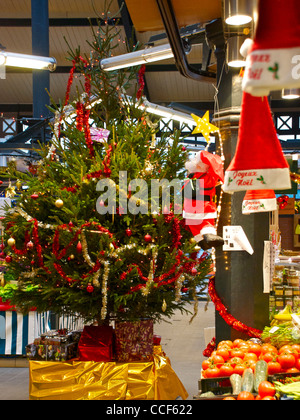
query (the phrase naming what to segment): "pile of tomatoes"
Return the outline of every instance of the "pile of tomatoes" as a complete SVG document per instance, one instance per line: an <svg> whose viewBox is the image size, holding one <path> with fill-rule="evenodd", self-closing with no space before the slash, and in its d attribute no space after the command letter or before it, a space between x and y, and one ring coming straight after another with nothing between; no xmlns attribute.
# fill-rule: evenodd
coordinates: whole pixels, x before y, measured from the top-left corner
<svg viewBox="0 0 300 420"><path fill-rule="evenodd" d="M224 398L223 400L237 400L241 401L250 400L260 400L264 401L268 400L269 401L276 400L276 391L275 386L271 383L267 381L264 381L260 383L258 391L258 395L255 397L252 393L245 391L240 392L238 396L236 398L229 396Z"/></svg>
<svg viewBox="0 0 300 420"><path fill-rule="evenodd" d="M278 349L269 343L259 344L251 341L245 341L241 339L233 341L223 341L218 344L217 349L213 352L211 356L202 363L202 378L208 378L229 377L233 374L238 374L242 376L245 369L250 367L255 373L255 365L258 360L263 360L267 362L268 366L268 375L272 375L282 373L300 373L300 345L286 345Z"/></svg>

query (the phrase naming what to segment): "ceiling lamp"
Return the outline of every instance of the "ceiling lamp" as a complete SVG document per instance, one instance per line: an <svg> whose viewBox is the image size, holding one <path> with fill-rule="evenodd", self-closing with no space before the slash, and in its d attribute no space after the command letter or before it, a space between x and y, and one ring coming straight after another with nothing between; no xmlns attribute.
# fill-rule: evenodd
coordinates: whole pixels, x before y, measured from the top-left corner
<svg viewBox="0 0 300 420"><path fill-rule="evenodd" d="M143 104L138 107L143 110L144 110L149 113L154 114L161 117L187 124L190 126L194 126L196 125L195 121L192 117L191 115L175 110L176 109L166 107L152 103L145 99L144 98Z"/></svg>
<svg viewBox="0 0 300 420"><path fill-rule="evenodd" d="M283 89L282 94L282 98L285 99L291 100L294 99L299 99L300 97L300 90L299 88L297 89Z"/></svg>
<svg viewBox="0 0 300 420"><path fill-rule="evenodd" d="M245 66L246 65L246 61L245 57L242 56L240 51L243 44L246 38L245 36L241 35L236 35L228 38L227 43L227 63L229 67L236 68L241 68Z"/></svg>
<svg viewBox="0 0 300 420"><path fill-rule="evenodd" d="M53 71L56 69L56 60L51 57L46 57L38 56L23 54L0 51L0 65L15 67L27 68L34 69L41 69Z"/></svg>
<svg viewBox="0 0 300 420"><path fill-rule="evenodd" d="M168 59L174 57L170 44L165 44L155 47L149 47L142 50L113 57L101 60L100 65L103 71L112 71L124 68L132 67L137 66L148 63Z"/></svg>
<svg viewBox="0 0 300 420"><path fill-rule="evenodd" d="M228 25L235 26L239 26L244 25L249 23L253 20L253 16L255 8L257 4L257 0L225 0L224 8L225 16L225 21Z"/></svg>

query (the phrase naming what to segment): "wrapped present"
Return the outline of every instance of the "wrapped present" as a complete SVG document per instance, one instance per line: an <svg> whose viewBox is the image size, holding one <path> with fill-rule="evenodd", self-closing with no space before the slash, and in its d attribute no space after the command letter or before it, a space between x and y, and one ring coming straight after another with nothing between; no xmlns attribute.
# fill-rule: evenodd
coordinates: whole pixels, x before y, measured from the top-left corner
<svg viewBox="0 0 300 420"><path fill-rule="evenodd" d="M39 337L34 339L33 343L26 346L26 354L27 358L31 360L48 361L66 361L77 357L78 343L80 338L81 332L79 331L69 331L64 329L62 330L54 330L48 331L44 333Z"/></svg>
<svg viewBox="0 0 300 420"><path fill-rule="evenodd" d="M113 327L105 326L85 326L83 331L79 342L78 347L79 361L109 362L113 360L114 333Z"/></svg>
<svg viewBox="0 0 300 420"><path fill-rule="evenodd" d="M118 361L122 362L126 362L142 360L150 360L153 356L153 320L142 320L135 322L117 322L115 327L116 343L116 356Z"/></svg>
<svg viewBox="0 0 300 420"><path fill-rule="evenodd" d="M63 362L77 357L78 344L76 343L68 343L70 344L60 345L47 345L47 360L59 361Z"/></svg>
<svg viewBox="0 0 300 420"><path fill-rule="evenodd" d="M29 360L48 361L58 361L63 362L77 357L78 343L70 343L66 344L53 345L43 344L30 344L26 346L26 355Z"/></svg>

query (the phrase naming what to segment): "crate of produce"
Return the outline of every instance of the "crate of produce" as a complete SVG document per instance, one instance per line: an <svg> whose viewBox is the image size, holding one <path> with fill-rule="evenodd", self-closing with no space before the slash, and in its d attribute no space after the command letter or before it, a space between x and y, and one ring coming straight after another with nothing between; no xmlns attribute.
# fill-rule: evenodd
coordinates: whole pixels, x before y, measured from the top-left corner
<svg viewBox="0 0 300 420"><path fill-rule="evenodd" d="M221 377L219 378L215 378L201 379L199 382L199 392L200 394L204 394L208 392L212 392L213 394L217 396L221 396L225 394L231 394L232 392L232 388L230 380L230 378L226 377Z"/></svg>

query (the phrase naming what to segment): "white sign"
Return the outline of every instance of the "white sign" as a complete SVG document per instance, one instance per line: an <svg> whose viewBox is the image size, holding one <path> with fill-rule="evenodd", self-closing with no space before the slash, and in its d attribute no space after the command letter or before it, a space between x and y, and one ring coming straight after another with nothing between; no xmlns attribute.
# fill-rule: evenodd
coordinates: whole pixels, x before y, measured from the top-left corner
<svg viewBox="0 0 300 420"><path fill-rule="evenodd" d="M223 238L225 242L223 247L223 251L247 251L250 255L254 255L254 251L242 227L240 226L224 226L223 229Z"/></svg>

